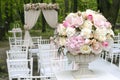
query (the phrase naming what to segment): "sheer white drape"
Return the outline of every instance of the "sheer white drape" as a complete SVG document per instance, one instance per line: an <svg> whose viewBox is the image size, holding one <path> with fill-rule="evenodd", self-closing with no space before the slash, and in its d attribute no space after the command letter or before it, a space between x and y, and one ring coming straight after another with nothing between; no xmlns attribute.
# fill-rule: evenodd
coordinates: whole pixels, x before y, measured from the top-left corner
<svg viewBox="0 0 120 80"><path fill-rule="evenodd" d="M24 44L28 44L30 46L34 45L33 44L31 37L29 33L29 29L30 31L34 26L35 25L40 14L41 10L35 11L37 10L31 10L23 12L25 13L25 26L24 24L25 33L24 40L29 40L29 44L27 43Z"/></svg>
<svg viewBox="0 0 120 80"><path fill-rule="evenodd" d="M55 10L42 10L44 16L46 21L52 28L56 28L58 23L58 12Z"/></svg>

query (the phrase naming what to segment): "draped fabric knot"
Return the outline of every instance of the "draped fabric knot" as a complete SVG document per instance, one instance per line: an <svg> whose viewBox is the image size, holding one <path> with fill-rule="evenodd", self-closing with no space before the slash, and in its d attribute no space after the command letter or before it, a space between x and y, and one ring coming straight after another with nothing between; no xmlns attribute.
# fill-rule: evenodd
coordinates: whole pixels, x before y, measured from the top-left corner
<svg viewBox="0 0 120 80"><path fill-rule="evenodd" d="M24 26L25 31L26 31L30 30L28 25L26 23Z"/></svg>

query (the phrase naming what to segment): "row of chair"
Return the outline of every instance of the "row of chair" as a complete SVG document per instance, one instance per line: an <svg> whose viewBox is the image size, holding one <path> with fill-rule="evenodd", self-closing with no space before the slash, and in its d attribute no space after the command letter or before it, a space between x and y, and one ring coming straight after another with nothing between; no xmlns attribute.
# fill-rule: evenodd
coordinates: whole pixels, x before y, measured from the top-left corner
<svg viewBox="0 0 120 80"><path fill-rule="evenodd" d="M34 56L33 55L37 56L38 66L38 71L40 74L40 76L47 76L49 77L49 80L52 79L50 80L54 80L56 79L55 77L55 73L62 71L69 70L73 70L74 68L74 67L73 63L69 64L68 65L68 60L65 55L58 55L58 49L55 44L50 41L50 39L42 39L42 37L34 37L32 38L34 45L35 46L32 46L24 45L25 41L24 40L19 40L22 38L16 38L11 41L11 39L9 40L10 46L10 50L6 52L7 54L7 63L8 67L9 79L12 80L14 78L22 76L26 77L27 76L29 77L33 75L33 60ZM9 59L11 62L11 60L16 62L16 64L14 64L14 63L10 65ZM14 75L18 75L16 76L12 76L12 74ZM29 43L29 41L27 41L25 42ZM15 66L13 67L11 69L11 66ZM45 78L45 80L47 80L48 78ZM13 71L12 73L10 72ZM26 61L28 62L25 62ZM17 66L19 67L16 67ZM20 71L22 72L19 72Z"/></svg>
<svg viewBox="0 0 120 80"><path fill-rule="evenodd" d="M103 58L107 61L109 58L112 65L113 64L117 62L119 63L118 67L120 68L120 33L117 33L119 34L113 37L114 39L114 40L113 44L112 44L110 49L106 51L107 50L103 51L102 55L102 59Z"/></svg>
<svg viewBox="0 0 120 80"><path fill-rule="evenodd" d="M29 57L29 47L30 49L29 45L26 45L24 44L27 43L29 44L29 40L23 40L22 37L9 37L9 42L10 48L7 52L6 50L7 57L6 62L7 60L7 66L8 70L9 80L17 79L18 77L22 76L26 77L27 76L32 76L33 74L33 58L31 57ZM33 40L34 40L34 44L36 44L38 37L34 37ZM38 38L41 39L41 37Z"/></svg>

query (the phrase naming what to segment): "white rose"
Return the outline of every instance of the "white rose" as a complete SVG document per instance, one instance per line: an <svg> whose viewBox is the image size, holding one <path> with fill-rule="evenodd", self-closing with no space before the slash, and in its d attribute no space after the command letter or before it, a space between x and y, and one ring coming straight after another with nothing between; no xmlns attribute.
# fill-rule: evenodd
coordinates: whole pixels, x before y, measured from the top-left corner
<svg viewBox="0 0 120 80"><path fill-rule="evenodd" d="M57 31L59 34L60 35L66 35L66 28L62 25L64 24L59 24L57 30Z"/></svg>
<svg viewBox="0 0 120 80"><path fill-rule="evenodd" d="M86 17L86 12L81 12L83 19L87 18Z"/></svg>
<svg viewBox="0 0 120 80"><path fill-rule="evenodd" d="M113 36L114 36L114 33L112 29L107 29L107 33L108 33Z"/></svg>
<svg viewBox="0 0 120 80"><path fill-rule="evenodd" d="M80 47L80 50L82 54L90 54L91 50L90 46L86 45L84 45Z"/></svg>
<svg viewBox="0 0 120 80"><path fill-rule="evenodd" d="M64 46L66 42L66 38L64 37L60 37L59 40L59 44L60 46Z"/></svg>
<svg viewBox="0 0 120 80"><path fill-rule="evenodd" d="M105 41L107 39L105 35L99 35L98 38L99 41Z"/></svg>
<svg viewBox="0 0 120 80"><path fill-rule="evenodd" d="M106 35L107 33L107 29L105 28L97 28L95 32L95 34L99 36L100 35Z"/></svg>
<svg viewBox="0 0 120 80"><path fill-rule="evenodd" d="M86 20L82 26L84 28L92 29L92 25L93 25L91 21L90 20Z"/></svg>
<svg viewBox="0 0 120 80"><path fill-rule="evenodd" d="M99 19L101 21L107 21L107 20L103 15L99 14L95 14L93 18L93 20L98 20Z"/></svg>
<svg viewBox="0 0 120 80"><path fill-rule="evenodd" d="M84 27L81 31L81 36L84 36L86 38L90 38L91 34L91 29L85 28Z"/></svg>
<svg viewBox="0 0 120 80"><path fill-rule="evenodd" d="M100 41L104 41L108 38L106 36L107 34L107 29L105 28L97 28L94 35L96 35L94 37Z"/></svg>
<svg viewBox="0 0 120 80"><path fill-rule="evenodd" d="M66 30L67 36L68 37L69 37L73 36L76 32L75 28L69 27L68 26Z"/></svg>

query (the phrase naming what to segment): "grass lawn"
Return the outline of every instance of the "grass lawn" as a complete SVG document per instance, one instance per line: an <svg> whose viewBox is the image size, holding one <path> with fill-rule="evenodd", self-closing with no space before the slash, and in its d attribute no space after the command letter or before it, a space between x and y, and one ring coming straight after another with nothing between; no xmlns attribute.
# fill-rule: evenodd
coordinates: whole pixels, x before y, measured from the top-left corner
<svg viewBox="0 0 120 80"><path fill-rule="evenodd" d="M0 80L9 80L7 79L8 77L7 69L6 60L6 50L10 49L9 48L9 45L8 40L4 40L6 41L0 41Z"/></svg>

